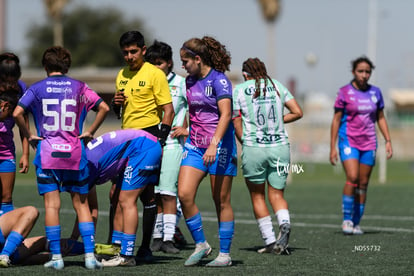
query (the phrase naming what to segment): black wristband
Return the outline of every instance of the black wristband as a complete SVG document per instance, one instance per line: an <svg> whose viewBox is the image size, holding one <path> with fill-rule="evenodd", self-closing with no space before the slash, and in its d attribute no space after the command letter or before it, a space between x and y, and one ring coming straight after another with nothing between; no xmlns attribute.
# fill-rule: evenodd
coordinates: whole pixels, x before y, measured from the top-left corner
<svg viewBox="0 0 414 276"><path fill-rule="evenodd" d="M159 133L159 138L165 141L166 141L171 130L171 126L170 125L162 124L161 123L161 127Z"/></svg>
<svg viewBox="0 0 414 276"><path fill-rule="evenodd" d="M119 105L115 105L114 101L114 97L111 102L111 105L112 109L116 115L118 119L120 119L122 115L121 112L121 106Z"/></svg>

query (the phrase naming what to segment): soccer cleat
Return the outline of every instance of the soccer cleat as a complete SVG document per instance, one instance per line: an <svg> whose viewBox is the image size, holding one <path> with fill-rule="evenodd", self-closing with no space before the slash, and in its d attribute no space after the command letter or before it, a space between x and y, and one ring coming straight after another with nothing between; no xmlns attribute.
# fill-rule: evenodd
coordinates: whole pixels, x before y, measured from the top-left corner
<svg viewBox="0 0 414 276"><path fill-rule="evenodd" d="M275 242L274 242L270 244L265 246L265 247L259 249L256 251L260 254L267 253L272 253L275 245Z"/></svg>
<svg viewBox="0 0 414 276"><path fill-rule="evenodd" d="M206 264L207 267L224 267L231 266L232 264L231 258L229 254L218 253L220 254L212 261Z"/></svg>
<svg viewBox="0 0 414 276"><path fill-rule="evenodd" d="M176 247L185 247L187 244L187 242L184 236L179 227L176 226L175 229L174 239L174 243Z"/></svg>
<svg viewBox="0 0 414 276"><path fill-rule="evenodd" d="M350 220L344 220L342 224L342 228L343 234L348 235L354 234L353 233L354 226L352 221Z"/></svg>
<svg viewBox="0 0 414 276"><path fill-rule="evenodd" d="M85 260L85 267L88 269L95 270L99 270L103 268L103 264L96 260L97 259L93 256L94 257L86 257Z"/></svg>
<svg viewBox="0 0 414 276"><path fill-rule="evenodd" d="M11 262L8 255L0 255L0 267L6 268L10 266L11 266Z"/></svg>
<svg viewBox="0 0 414 276"><path fill-rule="evenodd" d="M290 225L289 223L285 223L280 226L279 231L278 237L276 241L274 246L273 251L276 254L281 254L284 252L288 253L288 251L287 251L290 233Z"/></svg>
<svg viewBox="0 0 414 276"><path fill-rule="evenodd" d="M152 252L157 252L161 250L163 243L163 242L162 238L154 238L152 243L151 248L150 246Z"/></svg>
<svg viewBox="0 0 414 276"><path fill-rule="evenodd" d="M364 234L363 230L361 229L359 225L355 225L357 226L354 226L352 234L353 233L355 235L360 235Z"/></svg>
<svg viewBox="0 0 414 276"><path fill-rule="evenodd" d="M140 247L138 250L137 254L135 258L136 263L152 263L154 262L154 258L150 249L148 248Z"/></svg>
<svg viewBox="0 0 414 276"><path fill-rule="evenodd" d="M102 265L105 267L127 266L136 266L135 258L131 256L132 257L126 256L117 255L108 260L102 260Z"/></svg>
<svg viewBox="0 0 414 276"><path fill-rule="evenodd" d="M44 266L46 268L52 268L56 270L62 270L64 267L64 263L62 258L56 258L58 259L53 259L45 263Z"/></svg>
<svg viewBox="0 0 414 276"><path fill-rule="evenodd" d="M177 254L181 251L175 247L172 241L164 241L161 246L161 250L165 253L172 254Z"/></svg>
<svg viewBox="0 0 414 276"><path fill-rule="evenodd" d="M196 247L194 251L190 256L185 262L184 265L187 266L192 266L198 264L201 259L209 255L212 251L211 247L210 246L207 242L202 242L204 243L200 243L196 244Z"/></svg>
<svg viewBox="0 0 414 276"><path fill-rule="evenodd" d="M95 246L95 253L101 255L107 255L114 256L120 253L120 247L119 245L111 244L102 244L96 243Z"/></svg>

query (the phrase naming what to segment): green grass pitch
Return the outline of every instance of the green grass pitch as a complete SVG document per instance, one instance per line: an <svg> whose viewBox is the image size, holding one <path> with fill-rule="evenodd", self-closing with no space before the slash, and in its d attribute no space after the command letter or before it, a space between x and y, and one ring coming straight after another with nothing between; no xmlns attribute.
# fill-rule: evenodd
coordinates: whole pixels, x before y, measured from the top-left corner
<svg viewBox="0 0 414 276"><path fill-rule="evenodd" d="M217 222L207 178L201 185L198 194L197 203L202 213L205 232L207 239L213 248L213 254L204 260L201 266L191 267L184 267L183 263L193 250L192 240L182 220L180 226L190 244L177 255L169 255L162 253L154 253L156 263L125 268L121 267L105 268L101 271L93 272L84 269L82 256L70 257L65 258L65 269L55 274L80 275L94 274L105 275L334 275L409 275L413 273L414 233L414 181L414 163L388 161L387 184L378 183L378 167L374 169L368 192L367 207L361 225L366 234L359 236L344 236L341 231L341 193L344 181L344 175L341 168L336 169L326 164L300 164L304 170L297 174L293 174L285 193L291 214L292 228L290 243L291 255L257 254L256 250L263 244L253 214L250 199L240 171L233 183L232 200L236 222L235 233L231 251L234 266L226 268L209 268L202 266L218 254ZM42 198L38 195L32 166L31 171L26 177L18 173L14 193L14 206L33 205L39 208L40 216L30 236L44 235L44 211ZM98 186L100 210L96 239L100 243L106 243L108 228L108 199L109 185ZM63 237L68 237L73 226L74 214L68 194L63 193L62 200L61 221ZM13 267L0 270L0 275L47 275L55 273L40 266ZM141 234L139 229L137 243L140 244ZM276 227L276 221L273 216L273 221ZM138 209L142 210L141 202Z"/></svg>

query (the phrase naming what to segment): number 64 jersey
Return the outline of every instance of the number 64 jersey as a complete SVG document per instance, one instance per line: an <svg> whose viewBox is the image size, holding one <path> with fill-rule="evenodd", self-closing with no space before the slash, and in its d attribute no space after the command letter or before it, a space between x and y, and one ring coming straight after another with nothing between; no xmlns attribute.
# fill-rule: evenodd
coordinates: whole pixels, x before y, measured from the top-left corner
<svg viewBox="0 0 414 276"><path fill-rule="evenodd" d="M294 98L285 86L273 78L272 80L275 86L268 80L266 88L262 78L260 89L262 90L260 94L257 98L253 98L256 89L255 80L248 80L236 86L233 92L233 113L242 115L243 129L243 133L242 137L243 145L259 147L271 147L277 145L282 145L289 144L287 132L284 127L283 114L285 103ZM266 93L262 92L265 88ZM279 98L278 91L280 95Z"/></svg>
<svg viewBox="0 0 414 276"><path fill-rule="evenodd" d="M19 105L27 112L32 113L35 126L37 130L37 135L44 139L38 144L34 163L37 167L44 169L54 169L77 170L83 169L87 164L86 156L83 143L78 137L82 132L83 125L87 114L90 110L98 107L102 100L99 96L84 83L78 80L62 75L55 75L44 79L32 85L25 93L19 101Z"/></svg>

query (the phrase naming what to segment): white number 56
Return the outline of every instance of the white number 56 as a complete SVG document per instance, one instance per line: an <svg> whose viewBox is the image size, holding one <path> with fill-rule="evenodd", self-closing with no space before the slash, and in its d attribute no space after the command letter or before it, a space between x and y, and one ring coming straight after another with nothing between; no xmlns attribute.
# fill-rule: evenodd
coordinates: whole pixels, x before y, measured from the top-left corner
<svg viewBox="0 0 414 276"><path fill-rule="evenodd" d="M53 105L59 105L59 99L42 99L43 114L44 116L53 118L53 124L43 124L44 129L48 131L55 131L59 130L59 125L61 126L61 130L68 131L73 131L75 128L76 117L76 113L66 110L68 105L76 106L77 102L73 99L66 99L62 100L60 104L61 108L61 113L57 112L58 111L49 110L49 107ZM68 117L70 120L70 124L67 124ZM60 114L60 119L59 117Z"/></svg>

